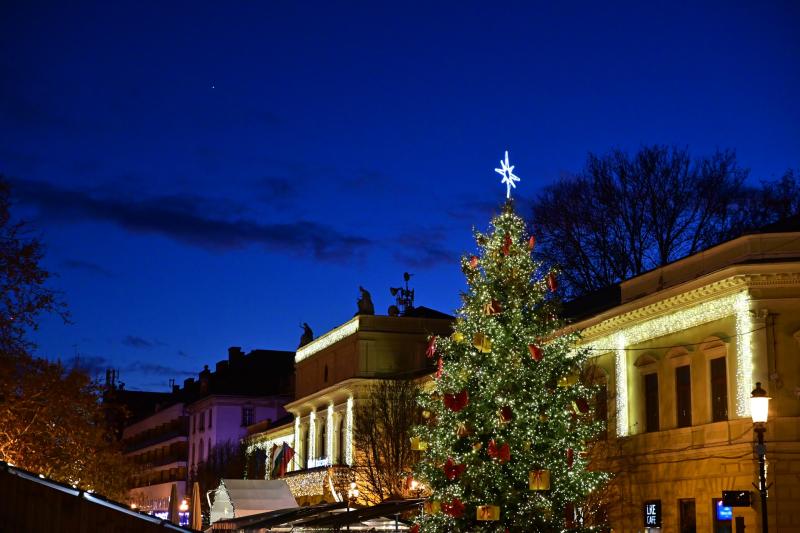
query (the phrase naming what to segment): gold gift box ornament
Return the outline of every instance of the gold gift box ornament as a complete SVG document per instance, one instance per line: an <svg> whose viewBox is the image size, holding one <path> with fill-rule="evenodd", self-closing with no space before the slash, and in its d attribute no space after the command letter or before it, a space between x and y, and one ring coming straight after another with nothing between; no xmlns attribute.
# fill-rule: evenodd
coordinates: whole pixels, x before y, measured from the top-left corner
<svg viewBox="0 0 800 533"><path fill-rule="evenodd" d="M558 387L564 387L564 388L572 386L576 384L578 380L577 376L573 375L569 375L561 378L558 383Z"/></svg>
<svg viewBox="0 0 800 533"><path fill-rule="evenodd" d="M482 353L487 353L491 352L492 346L491 342L485 334L481 333L475 333L472 341L474 347L478 349Z"/></svg>
<svg viewBox="0 0 800 533"><path fill-rule="evenodd" d="M411 450L416 451L422 451L427 450L428 444L427 442L422 440L418 437L411 437L410 440L411 446Z"/></svg>
<svg viewBox="0 0 800 533"><path fill-rule="evenodd" d="M481 505L476 508L476 517L478 521L498 521L500 518L500 507L496 505Z"/></svg>
<svg viewBox="0 0 800 533"><path fill-rule="evenodd" d="M436 500L430 501L426 500L423 505L423 509L424 513L429 514L435 514L441 512L441 502Z"/></svg>
<svg viewBox="0 0 800 533"><path fill-rule="evenodd" d="M550 490L550 471L545 469L546 470L534 470L529 473L529 489L535 491L545 491Z"/></svg>

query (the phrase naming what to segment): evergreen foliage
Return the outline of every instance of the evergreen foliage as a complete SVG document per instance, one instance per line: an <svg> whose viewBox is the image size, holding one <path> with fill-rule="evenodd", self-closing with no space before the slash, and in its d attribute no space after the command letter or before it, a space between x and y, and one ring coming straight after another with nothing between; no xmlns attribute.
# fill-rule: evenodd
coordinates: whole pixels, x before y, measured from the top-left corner
<svg viewBox="0 0 800 533"><path fill-rule="evenodd" d="M596 391L576 378L586 363L587 353L573 348L577 334L554 335L565 324L558 317L559 303L556 297L556 271L545 272L531 257L532 242L524 224L509 201L486 234L475 233L480 255L462 258L461 265L468 283L451 338L432 337L427 355L436 359L439 369L433 383L433 390L419 397L425 423L415 429L415 435L428 444L415 471L430 492L424 511L416 520L421 531L518 531L539 532L592 530L580 518L580 509L592 491L598 491L608 479L607 473L589 471L586 451L591 442L603 429L603 422L594 419L591 405ZM531 490L528 483L531 472L549 470L550 490ZM483 505L499 506L499 520L477 520Z"/></svg>

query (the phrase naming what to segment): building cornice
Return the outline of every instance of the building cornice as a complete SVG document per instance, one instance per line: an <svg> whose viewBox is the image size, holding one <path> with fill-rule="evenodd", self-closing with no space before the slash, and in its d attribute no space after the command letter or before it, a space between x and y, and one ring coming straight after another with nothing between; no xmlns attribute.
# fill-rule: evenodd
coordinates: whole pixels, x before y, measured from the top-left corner
<svg viewBox="0 0 800 533"><path fill-rule="evenodd" d="M586 344L659 316L689 308L736 293L755 289L800 287L800 262L776 263L735 265L696 279L643 297L610 309L593 317L571 325L566 329L570 331L582 330L582 344ZM770 272L764 272L765 265L769 265Z"/></svg>

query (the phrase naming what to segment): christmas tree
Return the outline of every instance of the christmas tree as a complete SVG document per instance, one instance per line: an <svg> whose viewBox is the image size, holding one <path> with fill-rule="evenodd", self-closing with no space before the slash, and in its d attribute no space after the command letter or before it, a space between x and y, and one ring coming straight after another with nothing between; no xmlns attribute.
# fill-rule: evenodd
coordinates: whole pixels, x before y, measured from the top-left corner
<svg viewBox="0 0 800 533"><path fill-rule="evenodd" d="M412 444L422 453L415 474L431 492L412 529L423 531L587 531L593 529L581 523L580 512L588 495L604 486L609 475L587 470L587 447L603 428L603 422L594 419L592 406L596 391L577 377L586 364L587 353L575 349L576 334L561 334L556 271L545 271L531 256L535 242L509 200L486 234L476 233L479 255L463 257L461 263L468 285L450 338L431 337L426 354L438 363L431 390L419 398L426 423L416 429Z"/></svg>

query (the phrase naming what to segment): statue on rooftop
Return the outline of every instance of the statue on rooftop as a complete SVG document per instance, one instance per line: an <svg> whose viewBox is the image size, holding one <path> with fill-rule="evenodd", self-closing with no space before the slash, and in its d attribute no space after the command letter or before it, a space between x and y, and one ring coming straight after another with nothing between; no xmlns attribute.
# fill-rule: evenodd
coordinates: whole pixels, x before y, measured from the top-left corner
<svg viewBox="0 0 800 533"><path fill-rule="evenodd" d="M303 333L302 333L298 347L299 348L308 344L314 340L314 335L312 330L307 323L303 323L300 327L303 329Z"/></svg>
<svg viewBox="0 0 800 533"><path fill-rule="evenodd" d="M361 315L374 315L374 306L369 292L360 285L359 288L361 295L359 299L357 300L358 310L354 316Z"/></svg>

